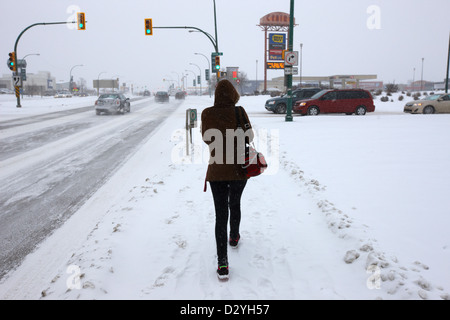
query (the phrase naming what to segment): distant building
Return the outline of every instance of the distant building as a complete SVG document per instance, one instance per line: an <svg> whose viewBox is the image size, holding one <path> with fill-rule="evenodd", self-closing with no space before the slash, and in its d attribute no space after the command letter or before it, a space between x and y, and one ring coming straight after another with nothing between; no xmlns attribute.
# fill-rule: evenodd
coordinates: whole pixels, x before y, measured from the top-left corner
<svg viewBox="0 0 450 320"><path fill-rule="evenodd" d="M7 89L12 90L12 80L11 75L8 75L4 74L0 80L0 89Z"/></svg>
<svg viewBox="0 0 450 320"><path fill-rule="evenodd" d="M418 81L411 82L407 88L406 89L410 91L430 91L435 90L434 87L434 82L427 81L423 80L425 81L418 80Z"/></svg>
<svg viewBox="0 0 450 320"><path fill-rule="evenodd" d="M315 86L318 87L343 88L364 88L369 90L376 89L382 89L383 85L383 81L366 81L369 80L376 80L378 75L334 75L332 76L302 76L301 78L298 76L293 77L293 82L299 84L303 87ZM285 91L285 77L278 77L271 80L272 81L267 81L268 90L271 90L268 88L276 89L281 91Z"/></svg>
<svg viewBox="0 0 450 320"><path fill-rule="evenodd" d="M56 90L55 89L56 82L55 77L52 77L50 72L44 71L39 71L37 74L29 73L26 74L26 79L23 83L24 92L33 92L33 94L42 94L46 91ZM0 80L0 88L5 88L13 90L12 75L10 74L4 74Z"/></svg>
<svg viewBox="0 0 450 320"><path fill-rule="evenodd" d="M446 80L445 78L443 82L438 82L434 83L434 90L445 90L446 85L445 80ZM450 82L447 78L448 84L450 84Z"/></svg>

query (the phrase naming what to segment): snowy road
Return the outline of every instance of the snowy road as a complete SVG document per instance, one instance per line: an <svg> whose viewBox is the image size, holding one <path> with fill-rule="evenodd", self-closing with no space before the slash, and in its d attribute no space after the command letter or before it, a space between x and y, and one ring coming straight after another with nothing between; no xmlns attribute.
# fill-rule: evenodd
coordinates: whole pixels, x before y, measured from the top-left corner
<svg viewBox="0 0 450 320"><path fill-rule="evenodd" d="M0 278L16 266L45 238L65 221L130 157L158 126L169 115L178 107L179 103L158 104L149 99L132 102L132 112L126 115L96 116L91 106L64 111L0 122L0 216Z"/></svg>

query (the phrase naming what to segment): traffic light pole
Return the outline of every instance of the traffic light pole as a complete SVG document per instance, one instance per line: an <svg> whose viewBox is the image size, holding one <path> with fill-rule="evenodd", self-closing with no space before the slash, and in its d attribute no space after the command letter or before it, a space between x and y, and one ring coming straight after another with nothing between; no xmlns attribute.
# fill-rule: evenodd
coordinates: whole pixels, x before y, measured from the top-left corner
<svg viewBox="0 0 450 320"><path fill-rule="evenodd" d="M215 31L215 41L216 45L215 46L216 52L219 52L218 45L218 40L217 29L217 25L216 8L216 1L214 0L214 15Z"/></svg>
<svg viewBox="0 0 450 320"><path fill-rule="evenodd" d="M448 54L447 67L446 80L445 78L446 82L445 87L445 92L448 93L449 79L450 62L450 34L449 37L449 43Z"/></svg>
<svg viewBox="0 0 450 320"><path fill-rule="evenodd" d="M31 28L36 26L43 25L54 25L65 24L78 23L75 21L71 21L73 22L61 22L41 23L36 23L31 25L26 28L21 32L16 40L14 48L14 50L16 58L16 60L18 56L17 53L17 47L20 39L25 32ZM21 108L20 95L17 95L17 108ZM16 70L14 75L19 75L19 72Z"/></svg>

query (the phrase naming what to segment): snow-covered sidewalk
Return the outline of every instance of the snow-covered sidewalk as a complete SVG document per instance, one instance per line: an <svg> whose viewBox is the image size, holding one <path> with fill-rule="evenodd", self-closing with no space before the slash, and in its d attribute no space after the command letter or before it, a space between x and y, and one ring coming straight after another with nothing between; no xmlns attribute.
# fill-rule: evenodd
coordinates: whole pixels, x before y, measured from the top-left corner
<svg viewBox="0 0 450 320"><path fill-rule="evenodd" d="M449 299L450 239L447 230L450 201L443 190L449 190L450 173L443 171L450 161L448 115L425 117L400 114L400 102L382 106L386 109L364 117L344 116L295 117L294 123L285 123L283 117L270 114L263 109L265 97L243 97L240 103L246 107L258 137L256 146L267 155L270 168L264 175L249 180L243 196L240 247L229 250L230 280L224 284L218 281L215 273L214 208L210 191L203 192L207 153L198 129L194 130L194 146L189 157L184 156L185 110L194 107L199 113L213 101L206 97L191 97L151 136L146 144L63 226L44 242L0 287L0 299L378 299ZM434 166L427 171L421 170L431 159ZM428 130L433 130L433 141L426 140ZM428 201L420 201L419 196L426 197ZM414 128L409 137L404 134Z"/></svg>

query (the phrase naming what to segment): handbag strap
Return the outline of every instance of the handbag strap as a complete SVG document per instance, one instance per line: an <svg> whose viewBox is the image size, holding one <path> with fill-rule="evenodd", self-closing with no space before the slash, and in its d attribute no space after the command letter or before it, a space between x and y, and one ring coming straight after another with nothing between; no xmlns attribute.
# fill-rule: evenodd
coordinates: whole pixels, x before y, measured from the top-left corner
<svg viewBox="0 0 450 320"><path fill-rule="evenodd" d="M244 108L242 107L236 107L236 117L238 120L238 128L242 128L245 132L246 131L249 129L250 129L250 123L244 115Z"/></svg>
<svg viewBox="0 0 450 320"><path fill-rule="evenodd" d="M237 124L237 128L242 128L241 120L240 118L239 111L239 107L235 107L235 113Z"/></svg>
<svg viewBox="0 0 450 320"><path fill-rule="evenodd" d="M242 121L242 118L245 118L242 113L243 107L239 106L240 107L235 107L235 111L237 123L237 129L241 129L245 132L248 128L250 126L247 120ZM246 135L245 140L245 155L247 159L249 156L249 139ZM244 125L241 124L244 123Z"/></svg>

